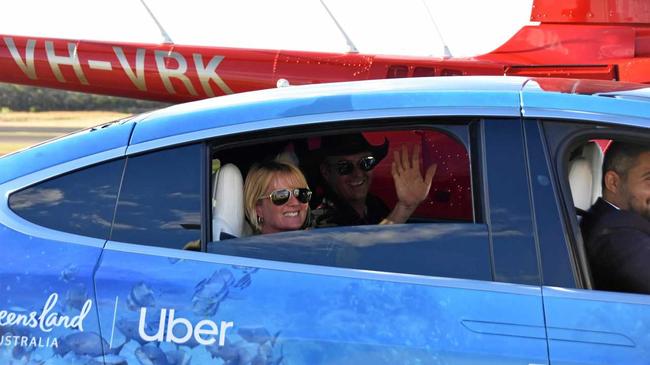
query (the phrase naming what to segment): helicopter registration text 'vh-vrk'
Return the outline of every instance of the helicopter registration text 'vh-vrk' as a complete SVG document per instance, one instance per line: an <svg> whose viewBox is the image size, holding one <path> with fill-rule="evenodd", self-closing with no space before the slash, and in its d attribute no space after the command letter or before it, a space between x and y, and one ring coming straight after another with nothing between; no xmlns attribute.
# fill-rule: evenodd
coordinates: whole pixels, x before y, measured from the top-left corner
<svg viewBox="0 0 650 365"><path fill-rule="evenodd" d="M192 46L173 44L143 44L0 35L0 82L4 82L168 102L182 102L235 93L276 87L278 80L287 80L291 85L387 78L468 75L520 75L583 78L650 83L650 4L643 0L578 0L565 4L551 0L534 0L530 19L540 24L525 26L503 45L490 53L470 58L444 58L374 55L355 53L336 53Z"/></svg>

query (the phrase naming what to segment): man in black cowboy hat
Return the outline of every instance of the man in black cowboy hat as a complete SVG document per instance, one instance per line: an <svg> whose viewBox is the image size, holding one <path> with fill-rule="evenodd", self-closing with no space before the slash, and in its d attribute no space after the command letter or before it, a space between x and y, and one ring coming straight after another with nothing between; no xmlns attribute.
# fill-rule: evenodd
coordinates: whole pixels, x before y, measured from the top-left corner
<svg viewBox="0 0 650 365"><path fill-rule="evenodd" d="M372 169L388 154L388 139L381 145L374 146L368 143L361 133L322 137L319 153L320 172L326 184L326 192L322 203L315 211L316 226L327 226L404 223L427 196L436 170L437 164L430 165L423 178L419 168L422 163L420 145L415 146L412 158L410 158L406 146L402 146L401 151L395 151L391 172L394 180L398 201L391 211L382 200L368 192L372 181Z"/></svg>

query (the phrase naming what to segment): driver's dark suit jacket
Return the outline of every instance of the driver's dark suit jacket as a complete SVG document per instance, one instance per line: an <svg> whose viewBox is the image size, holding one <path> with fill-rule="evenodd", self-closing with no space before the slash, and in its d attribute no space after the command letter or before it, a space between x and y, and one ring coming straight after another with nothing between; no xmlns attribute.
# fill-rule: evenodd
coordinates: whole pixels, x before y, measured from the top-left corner
<svg viewBox="0 0 650 365"><path fill-rule="evenodd" d="M630 292L650 294L650 221L641 215L631 211L619 210L600 198L590 209L581 222L581 226L589 263L595 288L601 290Z"/></svg>

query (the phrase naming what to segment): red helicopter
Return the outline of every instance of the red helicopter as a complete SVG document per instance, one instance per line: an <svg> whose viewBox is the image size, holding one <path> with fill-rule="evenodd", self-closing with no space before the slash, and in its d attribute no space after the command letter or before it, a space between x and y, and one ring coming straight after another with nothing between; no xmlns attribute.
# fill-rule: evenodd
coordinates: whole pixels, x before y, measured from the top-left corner
<svg viewBox="0 0 650 365"><path fill-rule="evenodd" d="M576 0L565 2L550 0L533 0L530 20L539 24L525 26L506 42L492 52L469 58L450 58L377 55L353 52L336 53L179 45L171 43L151 44L60 39L9 35L0 35L0 82L11 83L175 103L279 86L389 78L470 75L517 75L610 80L650 83L650 3L645 0Z"/></svg>

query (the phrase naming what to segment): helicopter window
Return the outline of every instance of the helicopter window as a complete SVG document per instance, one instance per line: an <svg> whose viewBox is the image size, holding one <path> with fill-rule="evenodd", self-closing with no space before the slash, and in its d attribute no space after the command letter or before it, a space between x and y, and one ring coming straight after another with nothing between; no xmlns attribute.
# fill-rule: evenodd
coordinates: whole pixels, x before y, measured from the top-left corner
<svg viewBox="0 0 650 365"><path fill-rule="evenodd" d="M413 77L426 77L435 76L435 69L430 67L414 67Z"/></svg>

